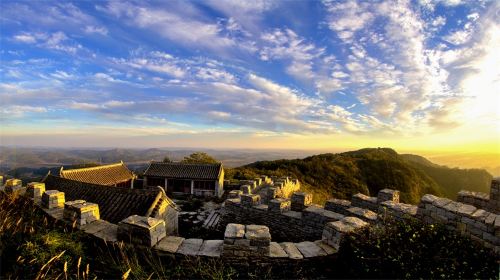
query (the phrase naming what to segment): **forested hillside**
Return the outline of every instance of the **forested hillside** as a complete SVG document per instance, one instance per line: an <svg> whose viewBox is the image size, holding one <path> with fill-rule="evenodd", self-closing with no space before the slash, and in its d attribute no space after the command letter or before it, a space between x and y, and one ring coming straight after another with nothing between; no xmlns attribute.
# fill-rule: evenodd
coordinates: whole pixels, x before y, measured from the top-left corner
<svg viewBox="0 0 500 280"><path fill-rule="evenodd" d="M427 193L446 196L454 199L458 190L465 189L487 192L491 176L485 170L452 169L434 164L424 158L416 156L417 160L407 155L403 156L388 148L372 148L336 154L321 154L302 159L267 161L261 161L228 171L228 177L241 178L254 176L258 174L277 175L287 175L295 177L305 184L305 189L313 192L318 198L316 202L332 197L349 199L352 195L358 192L374 196L380 190L384 188L393 188L401 191L401 198L403 202L412 203L418 203L420 197Z"/></svg>

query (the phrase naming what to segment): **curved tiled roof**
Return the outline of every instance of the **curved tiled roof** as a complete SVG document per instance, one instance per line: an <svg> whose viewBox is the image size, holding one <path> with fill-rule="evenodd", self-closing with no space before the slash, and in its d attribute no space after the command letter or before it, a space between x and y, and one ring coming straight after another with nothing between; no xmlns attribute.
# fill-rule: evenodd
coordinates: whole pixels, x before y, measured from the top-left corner
<svg viewBox="0 0 500 280"><path fill-rule="evenodd" d="M144 176L148 176L163 177L181 179L198 179L217 180L222 171L222 164L202 164L178 163L180 162L173 163L155 162L151 162L149 166L145 171Z"/></svg>
<svg viewBox="0 0 500 280"><path fill-rule="evenodd" d="M134 174L127 168L123 162L114 164L104 165L94 167L65 170L61 167L60 175L61 177L77 181L88 183L108 186L112 186L116 184L128 181L134 178Z"/></svg>
<svg viewBox="0 0 500 280"><path fill-rule="evenodd" d="M148 216L148 211L154 208L158 201L157 197L161 191L160 189L149 189L145 190L118 188L112 188L105 186L86 183L67 179L48 174L43 180L47 190L58 190L65 193L66 201L78 200L81 199L98 204L101 218L112 223L116 223L132 215ZM166 198L169 204L174 203Z"/></svg>

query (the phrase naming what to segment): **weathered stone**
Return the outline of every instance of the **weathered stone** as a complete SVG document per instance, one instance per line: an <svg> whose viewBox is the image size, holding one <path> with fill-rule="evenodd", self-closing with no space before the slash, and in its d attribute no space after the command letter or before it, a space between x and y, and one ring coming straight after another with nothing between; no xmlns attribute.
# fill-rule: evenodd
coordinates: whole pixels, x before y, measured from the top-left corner
<svg viewBox="0 0 500 280"><path fill-rule="evenodd" d="M246 207L250 207L255 206L260 204L261 200L261 199L260 195L256 194L244 194L240 196L242 206Z"/></svg>
<svg viewBox="0 0 500 280"><path fill-rule="evenodd" d="M225 231L224 236L225 240L227 238L235 239L239 238L243 238L245 234L245 226L240 224L237 224L231 223L227 225Z"/></svg>
<svg viewBox="0 0 500 280"><path fill-rule="evenodd" d="M65 196L63 192L60 192L56 190L48 190L50 191L45 191L42 195L42 201L41 199L42 205L43 207L49 209L56 208L60 208L64 207L65 200Z"/></svg>
<svg viewBox="0 0 500 280"><path fill-rule="evenodd" d="M26 191L26 195L30 198L36 199L40 199L44 191L45 193L45 185L44 183L36 182L32 182L28 184Z"/></svg>
<svg viewBox="0 0 500 280"><path fill-rule="evenodd" d="M344 214L346 209L351 207L351 202L347 200L337 199L331 199L327 201L326 202L324 208L326 210L336 212L342 214Z"/></svg>
<svg viewBox="0 0 500 280"><path fill-rule="evenodd" d="M305 258L303 256L297 248L294 243L288 242L282 242L284 243L280 243L280 245L286 253L290 259L301 259Z"/></svg>
<svg viewBox="0 0 500 280"><path fill-rule="evenodd" d="M378 216L377 215L376 213L367 209L363 209L358 207L352 207L346 210L353 215L366 221L373 222L375 222L376 221Z"/></svg>
<svg viewBox="0 0 500 280"><path fill-rule="evenodd" d="M346 217L341 220L342 221L352 226L356 229L362 228L367 226L370 224L358 218L354 217Z"/></svg>
<svg viewBox="0 0 500 280"><path fill-rule="evenodd" d="M330 246L325 242L322 240L318 240L313 242L320 247L329 255L333 254L337 252L338 251L334 248Z"/></svg>
<svg viewBox="0 0 500 280"><path fill-rule="evenodd" d="M471 205L460 203L458 205L457 213L463 215L471 216L477 209L477 208Z"/></svg>
<svg viewBox="0 0 500 280"><path fill-rule="evenodd" d="M272 258L287 258L288 256L288 255L284 249L276 242L271 242L270 245L270 255L268 255Z"/></svg>
<svg viewBox="0 0 500 280"><path fill-rule="evenodd" d="M114 242L118 241L117 235L118 227L117 225L113 224L110 223L109 225L101 230L94 233L92 234L95 236L107 242Z"/></svg>
<svg viewBox="0 0 500 280"><path fill-rule="evenodd" d="M309 206L312 202L312 194L307 193L303 192L296 192L292 194L291 201L291 210L296 211L301 211Z"/></svg>
<svg viewBox="0 0 500 280"><path fill-rule="evenodd" d="M323 249L313 242L309 241L306 241L298 243L295 244L297 248L302 254L305 258L311 258L316 257L328 255L327 254Z"/></svg>
<svg viewBox="0 0 500 280"><path fill-rule="evenodd" d="M438 196L438 198L434 200L433 205L440 208L443 208L449 204L453 202L450 199L446 198L439 198Z"/></svg>
<svg viewBox="0 0 500 280"><path fill-rule="evenodd" d="M80 229L89 234L94 234L105 229L106 228L113 224L103 220L97 220L93 222L85 225L80 228Z"/></svg>
<svg viewBox="0 0 500 280"><path fill-rule="evenodd" d="M216 257L220 257L221 253L222 253L223 241L221 240L205 240L202 245L199 251L198 255L203 256Z"/></svg>
<svg viewBox="0 0 500 280"><path fill-rule="evenodd" d="M379 192L377 196L377 203L380 203L386 201L391 201L397 203L399 203L400 192L396 190L388 189L384 189L380 191Z"/></svg>
<svg viewBox="0 0 500 280"><path fill-rule="evenodd" d="M95 221L100 219L99 208L97 204L93 203L86 202L85 200L78 200L74 201L69 201L64 204L64 219L75 223L79 227L84 225Z"/></svg>
<svg viewBox="0 0 500 280"><path fill-rule="evenodd" d="M151 247L158 243L160 240L166 236L166 229L164 220L148 217L133 215L119 222L118 227L118 239L122 241L129 242L133 244L139 244Z"/></svg>
<svg viewBox="0 0 500 280"><path fill-rule="evenodd" d="M251 186L249 185L243 185L241 186L240 187L241 192L242 190L242 194L251 194Z"/></svg>
<svg viewBox="0 0 500 280"><path fill-rule="evenodd" d="M176 253L182 243L185 239L186 238L175 236L167 236L159 241L154 248L157 250L166 252L171 253Z"/></svg>
<svg viewBox="0 0 500 280"><path fill-rule="evenodd" d="M251 240L263 240L267 241L267 240L271 241L271 235L267 226L259 225L247 225L246 228L245 238Z"/></svg>
<svg viewBox="0 0 500 280"><path fill-rule="evenodd" d="M268 208L268 210L273 212L282 213L290 210L291 206L291 201L288 199L281 198L277 198L269 201Z"/></svg>
<svg viewBox="0 0 500 280"><path fill-rule="evenodd" d="M243 191L239 190L233 190L229 192L228 197L229 198L240 198L241 194L243 194Z"/></svg>
<svg viewBox="0 0 500 280"><path fill-rule="evenodd" d="M182 243L177 251L178 254L192 256L198 255L198 254L203 243L203 239L185 239Z"/></svg>
<svg viewBox="0 0 500 280"><path fill-rule="evenodd" d="M429 194L424 195L421 199L421 203L423 203L434 204L434 203L438 198L439 197Z"/></svg>

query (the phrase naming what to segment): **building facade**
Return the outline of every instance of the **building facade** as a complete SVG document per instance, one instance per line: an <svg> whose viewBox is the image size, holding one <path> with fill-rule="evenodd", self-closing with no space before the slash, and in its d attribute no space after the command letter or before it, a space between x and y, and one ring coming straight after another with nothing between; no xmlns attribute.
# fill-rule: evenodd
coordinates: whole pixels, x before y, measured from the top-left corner
<svg viewBox="0 0 500 280"><path fill-rule="evenodd" d="M220 197L223 193L224 170L221 164L195 164L175 162L173 163L155 162L151 162L144 174L144 186L151 187L159 186L165 189L167 195L185 195L206 196L213 196Z"/></svg>

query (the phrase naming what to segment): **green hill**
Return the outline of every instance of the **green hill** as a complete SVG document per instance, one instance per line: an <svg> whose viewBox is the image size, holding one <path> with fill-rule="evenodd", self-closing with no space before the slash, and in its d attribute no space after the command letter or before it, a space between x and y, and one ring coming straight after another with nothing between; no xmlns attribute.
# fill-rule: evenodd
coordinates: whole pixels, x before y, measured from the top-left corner
<svg viewBox="0 0 500 280"><path fill-rule="evenodd" d="M313 192L316 198L315 202L319 203L331 197L349 199L353 194L360 193L375 196L382 188L393 188L401 191L401 198L403 202L412 203L417 203L423 195L427 193L455 198L457 192L462 189L466 189L478 191L487 191L492 176L483 170L452 169L434 164L423 157L412 155L400 155L390 148L369 148L360 150L336 154L323 154L307 157L303 159L267 161L260 161L228 171L228 177L241 178L252 177L258 174L275 175L281 176L285 175L295 177L304 183L305 190Z"/></svg>

